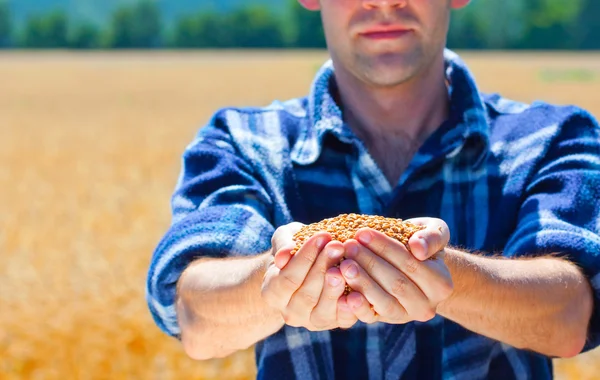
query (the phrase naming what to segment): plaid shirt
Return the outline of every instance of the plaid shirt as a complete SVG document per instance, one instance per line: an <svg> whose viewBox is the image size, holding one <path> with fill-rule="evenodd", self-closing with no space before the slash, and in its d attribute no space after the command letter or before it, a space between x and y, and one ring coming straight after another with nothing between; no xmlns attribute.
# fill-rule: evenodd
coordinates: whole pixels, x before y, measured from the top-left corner
<svg viewBox="0 0 600 380"><path fill-rule="evenodd" d="M451 103L450 116L420 149L396 185L390 184L361 141L348 128L332 95L334 68L328 61L317 74L308 96L259 108L230 108L219 110L185 150L182 171L172 198L173 222L156 249L147 275L147 301L157 325L170 336L180 337L174 305L176 283L182 271L196 257L254 256L269 249L275 228L293 221L309 223L344 213L376 214L404 219L421 216L442 218L451 229L450 245L485 254L503 253L508 258L556 251L579 264L594 287L596 302L585 351L600 344L600 203L600 150L599 127L592 116L579 108L554 106L540 102L528 105L479 92L465 64L452 51L444 51ZM553 370L550 358L478 335L439 315L430 321L398 325L357 323L352 329L315 332L288 326L256 345L258 378L263 379L515 379L550 378Z"/></svg>

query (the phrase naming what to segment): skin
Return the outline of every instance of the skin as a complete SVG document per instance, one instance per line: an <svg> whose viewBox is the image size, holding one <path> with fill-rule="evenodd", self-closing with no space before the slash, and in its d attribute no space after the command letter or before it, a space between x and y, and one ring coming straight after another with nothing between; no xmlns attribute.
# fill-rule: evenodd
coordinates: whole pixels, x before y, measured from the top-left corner
<svg viewBox="0 0 600 380"><path fill-rule="evenodd" d="M346 121L365 144L391 184L395 184L418 148L446 117L448 112L448 100L443 68L443 55L451 9L466 6L468 0L414 0L410 1L388 0L299 0L308 9L321 11L328 48L334 65L339 92L339 103L343 105ZM366 32L380 27L393 27L407 29L406 33L398 38L378 39L369 38ZM386 152L402 152L392 159Z"/></svg>
<svg viewBox="0 0 600 380"><path fill-rule="evenodd" d="M358 319L343 300L344 280L338 269L332 267L340 258L343 253L343 244L333 241L328 233L321 233L314 236L291 258L290 251L294 248L293 235L303 226L297 222L277 228L272 239L272 249L258 256L249 258L223 259L203 258L195 261L187 267L178 281L176 309L181 332L181 339L184 350L192 359L203 360L225 357L239 350L246 349L279 330L287 323L294 326L303 326L312 331L351 327ZM337 279L337 284L332 285L331 279Z"/></svg>
<svg viewBox="0 0 600 380"><path fill-rule="evenodd" d="M519 260L486 257L448 247L451 232L441 219L421 218L412 221L427 227L410 238L409 249L375 230L360 230L353 239L342 244L325 233L314 236L293 256L289 253L294 246L293 235L302 225L295 223L279 228L272 238L272 249L257 257L234 259L200 259L187 268L178 283L177 311L184 349L190 357L201 360L222 357L250 346L274 333L286 324L315 331L350 327L357 322L401 324L413 321L427 321L439 314L475 332L519 348L532 350L553 357L570 357L579 353L584 345L593 304L591 287L582 272L572 263L550 256ZM391 184L395 183L416 150L447 116L448 101L443 68L443 51L451 9L466 6L469 0L299 0L308 10L321 10L329 50L334 64L339 92L337 96L349 125L363 141ZM401 27L407 31L392 39L373 39L363 34L371 29L389 25ZM347 296L342 295L345 282L355 290ZM395 157L384 156L378 152L398 152ZM336 268L342 255L347 258Z"/></svg>
<svg viewBox="0 0 600 380"><path fill-rule="evenodd" d="M356 239L344 243L347 258L340 267L345 280L356 291L348 295L348 304L359 319L367 323L381 322L399 324L415 321L427 321L438 315L448 318L475 332L520 348L534 351L553 357L573 357L581 351L585 342L593 302L591 289L586 279L577 266L557 257L549 256L527 259L490 258L448 247L449 231L443 220L432 218L411 219L416 224L428 226L425 230L416 233L409 241L410 252L400 243L376 231L367 229L357 232Z"/></svg>
<svg viewBox="0 0 600 380"><path fill-rule="evenodd" d="M296 260L289 260L291 251L295 246L292 235L300 229L302 225L294 222L290 227L283 230L275 235L274 246L283 247L276 252L273 263L268 267L262 289L263 297L269 305L280 311L286 324L297 327L301 326L313 331L329 330L335 328L348 328L355 324L357 317L350 309L343 294L345 285L345 281L339 270L333 266L340 262L344 254L344 245L337 241L332 241L329 233L320 233L310 238L296 254Z"/></svg>

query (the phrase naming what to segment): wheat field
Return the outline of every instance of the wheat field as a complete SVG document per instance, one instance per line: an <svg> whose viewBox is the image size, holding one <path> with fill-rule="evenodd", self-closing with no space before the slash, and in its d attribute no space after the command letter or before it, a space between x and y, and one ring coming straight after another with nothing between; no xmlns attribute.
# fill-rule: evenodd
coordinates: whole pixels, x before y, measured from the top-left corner
<svg viewBox="0 0 600 380"><path fill-rule="evenodd" d="M133 52L124 53L0 52L0 379L252 379L256 373L251 349L222 360L196 362L186 357L177 343L161 333L152 321L144 300L144 279L152 251L170 222L169 198L178 174L182 150L199 128L217 108L228 105L260 105L305 94L316 69L326 57L325 52L254 53L233 51L229 52ZM537 99L583 106L600 118L600 54L546 54L464 53L464 58L470 65L482 89L527 102ZM600 370L600 353L592 352L573 359L556 361L557 379L592 379Z"/></svg>

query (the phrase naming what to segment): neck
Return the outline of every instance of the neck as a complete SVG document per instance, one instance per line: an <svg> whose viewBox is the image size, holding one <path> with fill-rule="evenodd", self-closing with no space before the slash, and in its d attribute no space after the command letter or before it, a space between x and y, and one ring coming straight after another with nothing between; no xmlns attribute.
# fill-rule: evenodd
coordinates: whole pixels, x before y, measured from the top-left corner
<svg viewBox="0 0 600 380"><path fill-rule="evenodd" d="M414 78L409 81L393 87L385 88L370 86L358 80L343 69L336 70L336 77L340 100L343 105L346 120L353 131L368 145L380 139L385 139L402 141L417 149L427 138L448 116L449 101L445 80L443 54L433 64L426 68Z"/></svg>

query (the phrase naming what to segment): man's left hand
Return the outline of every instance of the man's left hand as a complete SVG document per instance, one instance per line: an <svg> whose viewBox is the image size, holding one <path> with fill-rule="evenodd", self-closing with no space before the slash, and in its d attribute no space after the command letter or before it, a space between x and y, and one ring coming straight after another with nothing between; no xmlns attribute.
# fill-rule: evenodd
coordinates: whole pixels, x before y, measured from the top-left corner
<svg viewBox="0 0 600 380"><path fill-rule="evenodd" d="M449 232L447 224L438 218L418 218L407 221L427 227L415 233L408 242L411 251L402 243L375 230L367 228L357 231L355 238L344 242L347 259L342 262L340 269L347 283L353 290L347 297L347 302L359 320L367 323L382 322L394 324L401 324L413 321L425 322L435 317L437 306L450 297L454 289L452 278L444 260L445 248L449 241Z"/></svg>

